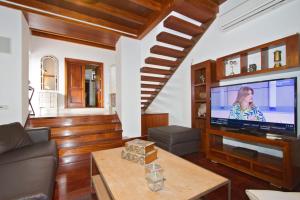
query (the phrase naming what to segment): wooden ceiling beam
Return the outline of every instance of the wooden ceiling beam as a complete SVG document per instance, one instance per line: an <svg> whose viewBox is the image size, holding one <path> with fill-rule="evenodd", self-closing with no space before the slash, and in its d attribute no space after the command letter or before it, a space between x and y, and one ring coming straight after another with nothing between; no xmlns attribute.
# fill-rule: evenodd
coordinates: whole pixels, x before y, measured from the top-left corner
<svg viewBox="0 0 300 200"><path fill-rule="evenodd" d="M161 4L153 0L129 0L129 1L141 6L155 11L160 11L161 9Z"/></svg>
<svg viewBox="0 0 300 200"><path fill-rule="evenodd" d="M102 12L106 14L120 18L131 22L143 25L144 24L148 22L148 19L142 16L135 14L131 12L126 11L122 9L117 8L104 3L98 2L93 3L91 4L85 3L80 0L64 0L73 4L86 8Z"/></svg>
<svg viewBox="0 0 300 200"><path fill-rule="evenodd" d="M143 27L140 31L138 39L141 39L148 33L157 25L172 11L175 5L174 0L163 0L161 6L161 12L153 12L149 18L149 23Z"/></svg>
<svg viewBox="0 0 300 200"><path fill-rule="evenodd" d="M111 50L115 50L115 48L116 47L103 44L98 43L85 40L79 39L64 35L62 35L50 32L38 30L36 29L32 29L31 27L30 31L31 30L32 35L40 37L43 37L52 39L65 41L80 44L82 44L95 47L107 49Z"/></svg>
<svg viewBox="0 0 300 200"><path fill-rule="evenodd" d="M93 27L97 26L120 34L131 37L137 37L138 31L135 29L131 28L102 19L93 17L74 11L73 11L52 5L44 3L40 1L34 0L25 0L27 1L19 0L7 0L14 3L15 3L19 4L10 6L24 11L31 12L48 16L52 16L58 18L69 21L74 21L78 22L82 24L89 24L95 26ZM5 2L0 2L0 6L1 5L9 6L9 3ZM27 7L22 7L22 5L28 6ZM37 9L42 10L42 11L34 10ZM75 20L80 20L78 21Z"/></svg>

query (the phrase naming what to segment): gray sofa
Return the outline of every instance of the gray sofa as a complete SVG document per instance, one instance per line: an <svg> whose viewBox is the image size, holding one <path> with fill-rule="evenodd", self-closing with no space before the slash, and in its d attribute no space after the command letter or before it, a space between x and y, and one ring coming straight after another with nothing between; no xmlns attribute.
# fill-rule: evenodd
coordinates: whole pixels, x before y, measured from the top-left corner
<svg viewBox="0 0 300 200"><path fill-rule="evenodd" d="M11 123L13 124L0 125L0 200L7 200L15 199L22 200L50 200L53 198L55 178L56 174L58 160L56 143L53 141L49 141L50 132L50 128L41 128L26 130L18 123Z"/></svg>

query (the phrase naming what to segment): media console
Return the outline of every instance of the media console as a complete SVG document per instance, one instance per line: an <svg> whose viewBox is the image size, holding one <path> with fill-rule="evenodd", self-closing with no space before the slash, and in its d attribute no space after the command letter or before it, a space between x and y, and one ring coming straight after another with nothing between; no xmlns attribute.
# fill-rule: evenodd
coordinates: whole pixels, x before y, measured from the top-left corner
<svg viewBox="0 0 300 200"><path fill-rule="evenodd" d="M271 184L291 190L300 183L300 139L289 137L285 137L278 139L270 139L265 135L260 136L245 134L220 128L209 128L207 131L207 158L214 161L228 166L248 174L262 179L271 183ZM260 152L255 153L253 151L241 148L240 149L230 145L222 143L224 138L231 139L242 142L266 147L282 151L282 158L265 154Z"/></svg>

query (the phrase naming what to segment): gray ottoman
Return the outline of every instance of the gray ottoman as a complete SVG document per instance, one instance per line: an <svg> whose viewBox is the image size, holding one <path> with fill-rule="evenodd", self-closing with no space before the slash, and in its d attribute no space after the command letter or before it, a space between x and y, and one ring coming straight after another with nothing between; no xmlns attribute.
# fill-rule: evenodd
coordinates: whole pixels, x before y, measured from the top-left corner
<svg viewBox="0 0 300 200"><path fill-rule="evenodd" d="M190 128L173 125L171 126L167 126L151 128L148 129L148 140L155 142L157 146L168 151L177 155L184 155L196 152L198 152L200 147L200 129Z"/></svg>

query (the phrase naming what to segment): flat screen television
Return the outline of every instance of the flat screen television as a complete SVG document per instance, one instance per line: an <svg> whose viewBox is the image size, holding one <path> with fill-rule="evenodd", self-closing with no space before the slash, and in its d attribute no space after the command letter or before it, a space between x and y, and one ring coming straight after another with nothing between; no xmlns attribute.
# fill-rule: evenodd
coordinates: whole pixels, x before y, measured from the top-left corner
<svg viewBox="0 0 300 200"><path fill-rule="evenodd" d="M268 133L297 137L297 78L288 78L284 79L281 79L247 83L215 87L211 87L211 127L217 126L258 135Z"/></svg>

